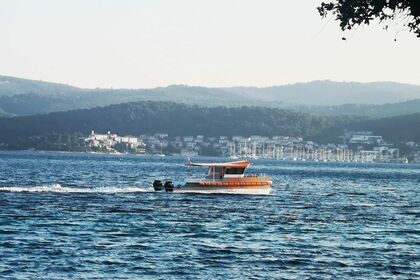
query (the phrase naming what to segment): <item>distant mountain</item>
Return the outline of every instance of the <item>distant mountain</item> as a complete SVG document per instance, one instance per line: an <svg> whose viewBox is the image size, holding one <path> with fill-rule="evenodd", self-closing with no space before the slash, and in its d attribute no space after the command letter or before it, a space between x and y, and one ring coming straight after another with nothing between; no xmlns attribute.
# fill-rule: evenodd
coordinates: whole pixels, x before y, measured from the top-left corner
<svg viewBox="0 0 420 280"><path fill-rule="evenodd" d="M377 118L394 116L418 113L420 113L420 99L416 99L398 103L390 103L379 105L353 104L349 104L330 106L292 106L288 108L298 111L310 113L319 115L334 116L338 115L361 116L373 118Z"/></svg>
<svg viewBox="0 0 420 280"><path fill-rule="evenodd" d="M317 81L280 86L276 86L263 88L249 87L235 87L227 88L227 90L252 98L259 98L266 101L279 102L289 104L314 106L329 105L356 104L380 104L401 102L413 99L420 99L420 86L390 82L374 82L370 83L348 82L337 82L325 80L326 81Z"/></svg>
<svg viewBox="0 0 420 280"><path fill-rule="evenodd" d="M17 115L23 115L42 114L59 111L63 111L96 107L129 102L142 101L162 101L179 102L189 104L195 104L205 106L216 106L220 105L233 106L239 106L249 104L253 104L253 100L250 100L235 93L216 88L194 87L178 85L148 89L83 89L61 84L30 80L23 79L5 76L0 76L0 109L10 114Z"/></svg>
<svg viewBox="0 0 420 280"><path fill-rule="evenodd" d="M5 76L0 76L0 110L9 115L28 115L97 107L129 102L144 101L165 101L198 105L207 107L216 106L238 107L244 105L289 109L327 115L336 115L343 114L368 116L373 117L404 114L420 112L418 108L406 100L420 99L420 86L411 85L388 82L366 83L321 81L263 88L251 87L210 88L176 85L151 89L84 89L62 84L37 81ZM381 108L376 106L396 102L404 102L408 104L388 104ZM368 107L363 106L370 103Z"/></svg>
<svg viewBox="0 0 420 280"><path fill-rule="evenodd" d="M50 95L68 95L73 96L81 94L86 91L86 90L71 86L58 83L54 83L34 80L25 79L8 76L0 76L0 96L9 96L25 94L32 93L32 94L52 96Z"/></svg>

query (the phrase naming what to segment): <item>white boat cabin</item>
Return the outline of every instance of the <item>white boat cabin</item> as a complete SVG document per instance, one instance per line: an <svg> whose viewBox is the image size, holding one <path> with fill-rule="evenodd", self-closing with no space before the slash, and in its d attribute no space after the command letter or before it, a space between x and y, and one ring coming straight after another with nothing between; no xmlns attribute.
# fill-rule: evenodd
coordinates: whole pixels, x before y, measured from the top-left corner
<svg viewBox="0 0 420 280"><path fill-rule="evenodd" d="M217 163L194 163L190 162L186 165L190 166L203 167L209 167L206 179L219 180L226 178L243 178L246 168L248 168L250 164L248 161L235 161L237 162Z"/></svg>

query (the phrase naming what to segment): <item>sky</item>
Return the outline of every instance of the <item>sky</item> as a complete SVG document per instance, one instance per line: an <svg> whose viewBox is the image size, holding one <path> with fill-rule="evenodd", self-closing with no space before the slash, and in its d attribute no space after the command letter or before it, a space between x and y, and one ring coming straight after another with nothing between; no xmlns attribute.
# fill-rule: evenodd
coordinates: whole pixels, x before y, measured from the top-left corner
<svg viewBox="0 0 420 280"><path fill-rule="evenodd" d="M312 0L286 1L282 0L67 0L26 0L0 0L0 74L31 79L63 83L88 88L149 88L174 84L217 87L236 86L269 86L316 80L357 81L363 82L380 81L393 81L420 85L420 39L402 27L402 21L396 20L388 31L383 30L383 24L376 23L343 33L334 19L322 19L315 8L322 1Z"/></svg>

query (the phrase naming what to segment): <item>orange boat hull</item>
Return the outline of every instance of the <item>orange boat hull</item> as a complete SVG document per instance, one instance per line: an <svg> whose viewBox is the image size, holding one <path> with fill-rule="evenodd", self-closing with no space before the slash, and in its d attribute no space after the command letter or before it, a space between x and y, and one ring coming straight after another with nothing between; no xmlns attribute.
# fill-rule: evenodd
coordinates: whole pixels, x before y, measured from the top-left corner
<svg viewBox="0 0 420 280"><path fill-rule="evenodd" d="M181 187L173 190L176 192L187 192L210 193L221 193L244 194L252 194L267 195L271 193L272 187L272 182L270 178L247 177L245 178L237 178L227 179L216 181L206 181L190 182Z"/></svg>

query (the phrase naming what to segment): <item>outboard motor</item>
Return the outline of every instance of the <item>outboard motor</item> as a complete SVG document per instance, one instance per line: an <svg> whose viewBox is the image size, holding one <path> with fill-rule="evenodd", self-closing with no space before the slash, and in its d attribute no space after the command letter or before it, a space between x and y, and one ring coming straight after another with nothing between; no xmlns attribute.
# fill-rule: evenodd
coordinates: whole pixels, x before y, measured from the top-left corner
<svg viewBox="0 0 420 280"><path fill-rule="evenodd" d="M173 192L174 188L174 186L172 182L173 181L166 181L164 185L165 191L168 192Z"/></svg>
<svg viewBox="0 0 420 280"><path fill-rule="evenodd" d="M153 187L155 191L162 191L163 187L162 189L163 185L162 182L159 180L155 180L153 183Z"/></svg>

